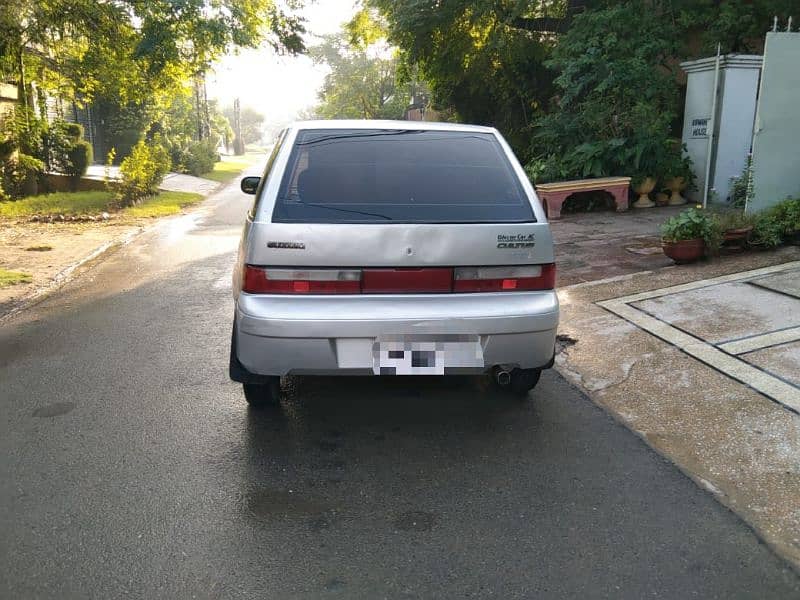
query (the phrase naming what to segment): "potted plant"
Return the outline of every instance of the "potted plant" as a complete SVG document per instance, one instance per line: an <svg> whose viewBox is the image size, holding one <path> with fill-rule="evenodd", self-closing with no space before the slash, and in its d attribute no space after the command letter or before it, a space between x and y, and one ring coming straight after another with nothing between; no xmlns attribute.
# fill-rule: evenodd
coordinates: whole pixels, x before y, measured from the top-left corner
<svg viewBox="0 0 800 600"><path fill-rule="evenodd" d="M690 208L671 218L662 225L662 249L666 255L679 264L693 262L703 257L706 252L715 253L721 242L721 233L718 225L714 219L707 213L698 208Z"/></svg>
<svg viewBox="0 0 800 600"><path fill-rule="evenodd" d="M631 186L635 193L639 194L639 198L631 205L636 208L649 208L655 206L655 203L648 197L655 187L656 183L656 178L651 175L645 174L638 174L631 178Z"/></svg>
<svg viewBox="0 0 800 600"><path fill-rule="evenodd" d="M663 179L665 189L670 190L670 196L668 204L673 206L686 204L687 200L680 193L694 183L694 175L691 166L691 161L688 156L683 153L683 147L679 147L668 150L666 155L663 160Z"/></svg>
<svg viewBox="0 0 800 600"><path fill-rule="evenodd" d="M751 215L745 214L743 210L727 210L713 214L716 222L722 234L722 245L727 248L743 250L752 231L755 218Z"/></svg>
<svg viewBox="0 0 800 600"><path fill-rule="evenodd" d="M631 187L640 197L631 205L636 208L649 208L656 205L648 195L654 190L661 171L662 151L664 140L657 135L653 135L648 131L642 131L630 140L625 160L632 166L634 174L631 180Z"/></svg>

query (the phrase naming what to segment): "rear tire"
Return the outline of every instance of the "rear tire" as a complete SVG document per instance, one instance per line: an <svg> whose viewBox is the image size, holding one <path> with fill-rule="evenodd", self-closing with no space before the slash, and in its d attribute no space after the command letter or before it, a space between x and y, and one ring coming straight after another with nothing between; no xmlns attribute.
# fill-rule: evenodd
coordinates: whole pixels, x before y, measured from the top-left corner
<svg viewBox="0 0 800 600"><path fill-rule="evenodd" d="M536 386L541 376L541 369L514 369L511 374L511 382L508 389L522 401L528 399L528 392Z"/></svg>
<svg viewBox="0 0 800 600"><path fill-rule="evenodd" d="M244 395L247 402L252 408L259 408L278 405L280 398L280 377L270 377L268 382L262 383L244 383L243 386Z"/></svg>

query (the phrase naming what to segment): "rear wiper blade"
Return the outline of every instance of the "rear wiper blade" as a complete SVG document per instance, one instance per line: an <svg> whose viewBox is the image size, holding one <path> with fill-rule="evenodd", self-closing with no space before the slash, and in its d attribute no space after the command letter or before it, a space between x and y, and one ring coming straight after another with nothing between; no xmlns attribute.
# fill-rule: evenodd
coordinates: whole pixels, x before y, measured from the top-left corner
<svg viewBox="0 0 800 600"><path fill-rule="evenodd" d="M279 198L282 200L286 200L311 207L320 208L349 213L357 214L389 220L393 220L391 217L376 213L351 209L347 209L324 204L306 202L301 199Z"/></svg>
<svg viewBox="0 0 800 600"><path fill-rule="evenodd" d="M386 130L332 135L325 136L306 141L300 141L296 142L296 146L303 146L312 145L324 142L341 139L347 139L399 135L415 133L422 133L424 130L416 129L404 129L400 130Z"/></svg>

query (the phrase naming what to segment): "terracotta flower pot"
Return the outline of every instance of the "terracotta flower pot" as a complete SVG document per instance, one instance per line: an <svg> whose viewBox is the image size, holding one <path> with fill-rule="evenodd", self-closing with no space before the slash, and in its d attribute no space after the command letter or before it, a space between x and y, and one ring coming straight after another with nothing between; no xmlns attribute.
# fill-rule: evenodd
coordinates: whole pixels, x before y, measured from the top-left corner
<svg viewBox="0 0 800 600"><path fill-rule="evenodd" d="M664 254L680 265L681 264L693 262L698 260L704 256L705 248L705 244L702 238L683 240L673 242L662 240L662 247Z"/></svg>
<svg viewBox="0 0 800 600"><path fill-rule="evenodd" d="M633 207L638 208L647 208L655 206L654 202L649 197L649 193L652 192L655 187L656 181L653 177L647 177L634 187L634 191L639 195L639 199L633 203Z"/></svg>
<svg viewBox="0 0 800 600"><path fill-rule="evenodd" d="M737 242L747 238L754 227L750 226L745 226L747 227L735 228L726 230L723 234L723 238L725 242Z"/></svg>
<svg viewBox="0 0 800 600"><path fill-rule="evenodd" d="M671 192L669 201L669 205L681 205L686 204L687 200L679 193L686 188L686 182L684 177L673 177L666 180L665 185Z"/></svg>
<svg viewBox="0 0 800 600"><path fill-rule="evenodd" d="M753 228L752 226L745 226L747 227L736 228L725 230L723 233L723 241L722 248L728 251L743 251L746 247L749 236Z"/></svg>

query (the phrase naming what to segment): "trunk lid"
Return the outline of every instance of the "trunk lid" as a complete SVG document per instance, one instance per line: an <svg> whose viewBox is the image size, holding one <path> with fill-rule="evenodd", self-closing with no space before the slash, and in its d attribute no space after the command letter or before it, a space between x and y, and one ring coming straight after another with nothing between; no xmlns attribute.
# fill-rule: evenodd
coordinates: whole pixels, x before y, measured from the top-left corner
<svg viewBox="0 0 800 600"><path fill-rule="evenodd" d="M552 237L549 225L545 223L420 224L308 224L255 222L250 229L245 261L249 264L279 266L356 267L438 267L542 264L554 262Z"/></svg>

